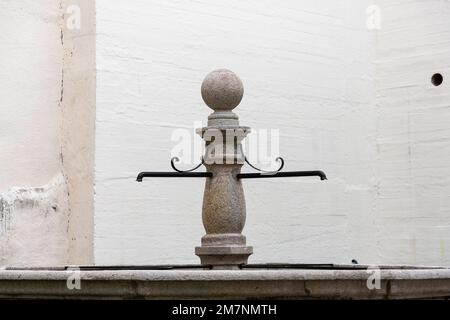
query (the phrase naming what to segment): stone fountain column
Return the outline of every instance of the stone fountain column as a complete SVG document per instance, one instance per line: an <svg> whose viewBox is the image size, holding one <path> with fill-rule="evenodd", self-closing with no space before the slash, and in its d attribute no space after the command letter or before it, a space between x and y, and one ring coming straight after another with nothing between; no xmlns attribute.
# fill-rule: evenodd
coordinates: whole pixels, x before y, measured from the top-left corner
<svg viewBox="0 0 450 320"><path fill-rule="evenodd" d="M204 101L214 112L209 115L207 127L197 129L197 133L205 140L206 150L203 159L207 171L213 173L212 177L206 179L203 202L202 215L203 223L206 233L201 240L201 246L195 248L195 253L200 257L202 265L210 265L214 268L225 269L237 269L239 265L246 264L249 256L253 253L253 248L246 245L246 239L242 232L245 224L246 214L246 208L242 183L236 176L240 171L245 159L242 149L241 142L250 131L250 128L240 126L238 116L231 111L240 103L243 96L243 84L237 75L227 69L219 69L208 74L202 83L201 92Z"/></svg>

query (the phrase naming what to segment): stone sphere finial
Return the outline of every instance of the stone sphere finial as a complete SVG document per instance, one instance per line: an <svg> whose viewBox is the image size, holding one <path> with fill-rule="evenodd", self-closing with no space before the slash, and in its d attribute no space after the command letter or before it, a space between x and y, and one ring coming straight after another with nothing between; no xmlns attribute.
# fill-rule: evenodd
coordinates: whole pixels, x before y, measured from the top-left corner
<svg viewBox="0 0 450 320"><path fill-rule="evenodd" d="M242 100L244 88L241 79L233 72L226 69L219 69L211 72L204 78L201 88L201 94L203 99L207 106L208 106L215 111L230 111L237 107Z"/></svg>

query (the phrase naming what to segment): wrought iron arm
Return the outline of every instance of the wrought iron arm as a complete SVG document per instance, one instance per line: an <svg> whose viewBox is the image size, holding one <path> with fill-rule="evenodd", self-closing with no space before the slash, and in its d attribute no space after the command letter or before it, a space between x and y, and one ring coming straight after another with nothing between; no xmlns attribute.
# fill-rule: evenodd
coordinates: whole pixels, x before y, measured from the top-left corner
<svg viewBox="0 0 450 320"><path fill-rule="evenodd" d="M188 170L181 170L175 167L175 162L179 161L179 157L173 157L171 160L171 167L177 172L140 172L138 175L136 180L139 182L142 182L143 178L150 177L172 177L176 178L185 177L189 178L196 177L212 177L212 172L192 172L200 167L203 163L203 157L200 164L193 168Z"/></svg>
<svg viewBox="0 0 450 320"><path fill-rule="evenodd" d="M243 173L237 174L237 178L239 179L258 178L267 178L288 177L297 177L312 176L316 176L320 177L321 180L327 180L327 178L324 172L322 171L292 171L288 172L278 172L274 174L256 173Z"/></svg>
<svg viewBox="0 0 450 320"><path fill-rule="evenodd" d="M237 179L258 178L266 178L289 177L295 177L314 176L318 176L322 180L327 180L327 177L323 171L298 171L284 172L280 172L284 166L284 160L280 157L276 158L276 161L280 162L280 166L277 170L273 171L268 171L260 169L251 164L245 156L245 162L251 167L261 173L243 173L237 174Z"/></svg>
<svg viewBox="0 0 450 320"><path fill-rule="evenodd" d="M247 158L245 158L245 162L251 167L260 172L256 173L243 173L237 174L237 179L264 178L292 177L318 176L322 180L328 180L324 172L319 170L317 171L301 171L279 172L284 166L284 161L281 157L275 158L280 164L279 168L274 171L268 171L257 168L249 162ZM198 178L207 177L211 178L214 174L211 172L192 172L197 169L204 163L203 158L200 164L189 170L181 170L175 167L175 162L179 162L179 158L173 157L171 160L171 166L176 172L140 172L137 177L137 182L142 182L143 178L152 177L168 177L179 178L183 177L188 178Z"/></svg>
<svg viewBox="0 0 450 320"><path fill-rule="evenodd" d="M176 178L185 177L189 178L196 177L212 177L212 173L210 172L142 172L140 173L139 173L136 180L139 182L142 182L143 178L150 177L172 177Z"/></svg>

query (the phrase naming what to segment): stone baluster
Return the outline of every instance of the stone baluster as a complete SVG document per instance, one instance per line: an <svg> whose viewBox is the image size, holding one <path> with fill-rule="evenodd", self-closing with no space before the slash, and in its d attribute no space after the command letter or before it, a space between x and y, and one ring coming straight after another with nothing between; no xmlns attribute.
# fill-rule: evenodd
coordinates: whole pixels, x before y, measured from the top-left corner
<svg viewBox="0 0 450 320"><path fill-rule="evenodd" d="M212 177L207 178L205 186L202 211L202 219L206 233L201 240L201 246L195 248L195 253L200 257L202 265L210 265L217 269L236 269L239 265L246 264L249 256L253 253L253 248L246 245L246 239L242 232L245 224L246 210L244 194L241 181L237 177L241 170L245 157L242 150L241 142L250 131L250 128L239 125L239 117L231 111L239 104L243 96L243 84L237 75L227 69L219 69L208 74L203 81L201 88L202 99L214 112L208 116L208 127L197 129L197 133L205 140L206 147L203 160L207 171L212 173Z"/></svg>

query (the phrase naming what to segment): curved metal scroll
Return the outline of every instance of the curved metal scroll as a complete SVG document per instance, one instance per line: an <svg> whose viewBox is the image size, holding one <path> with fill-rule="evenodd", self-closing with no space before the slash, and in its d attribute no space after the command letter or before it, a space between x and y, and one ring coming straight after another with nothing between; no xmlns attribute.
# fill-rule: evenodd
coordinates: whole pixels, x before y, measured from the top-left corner
<svg viewBox="0 0 450 320"><path fill-rule="evenodd" d="M176 169L175 162L179 162L181 160L177 157L173 157L171 160L171 167L177 172L183 173L186 172L190 172L194 171L200 167L204 162L202 156L201 160L200 164L199 164L193 168L188 170L181 170L177 168Z"/></svg>
<svg viewBox="0 0 450 320"><path fill-rule="evenodd" d="M271 174L275 174L280 171L281 171L284 166L284 159L280 157L277 157L276 160L278 162L280 162L280 164L279 168L273 171L268 171L258 168L253 165L248 161L247 157L245 157L245 161L249 166L258 171L264 173Z"/></svg>

